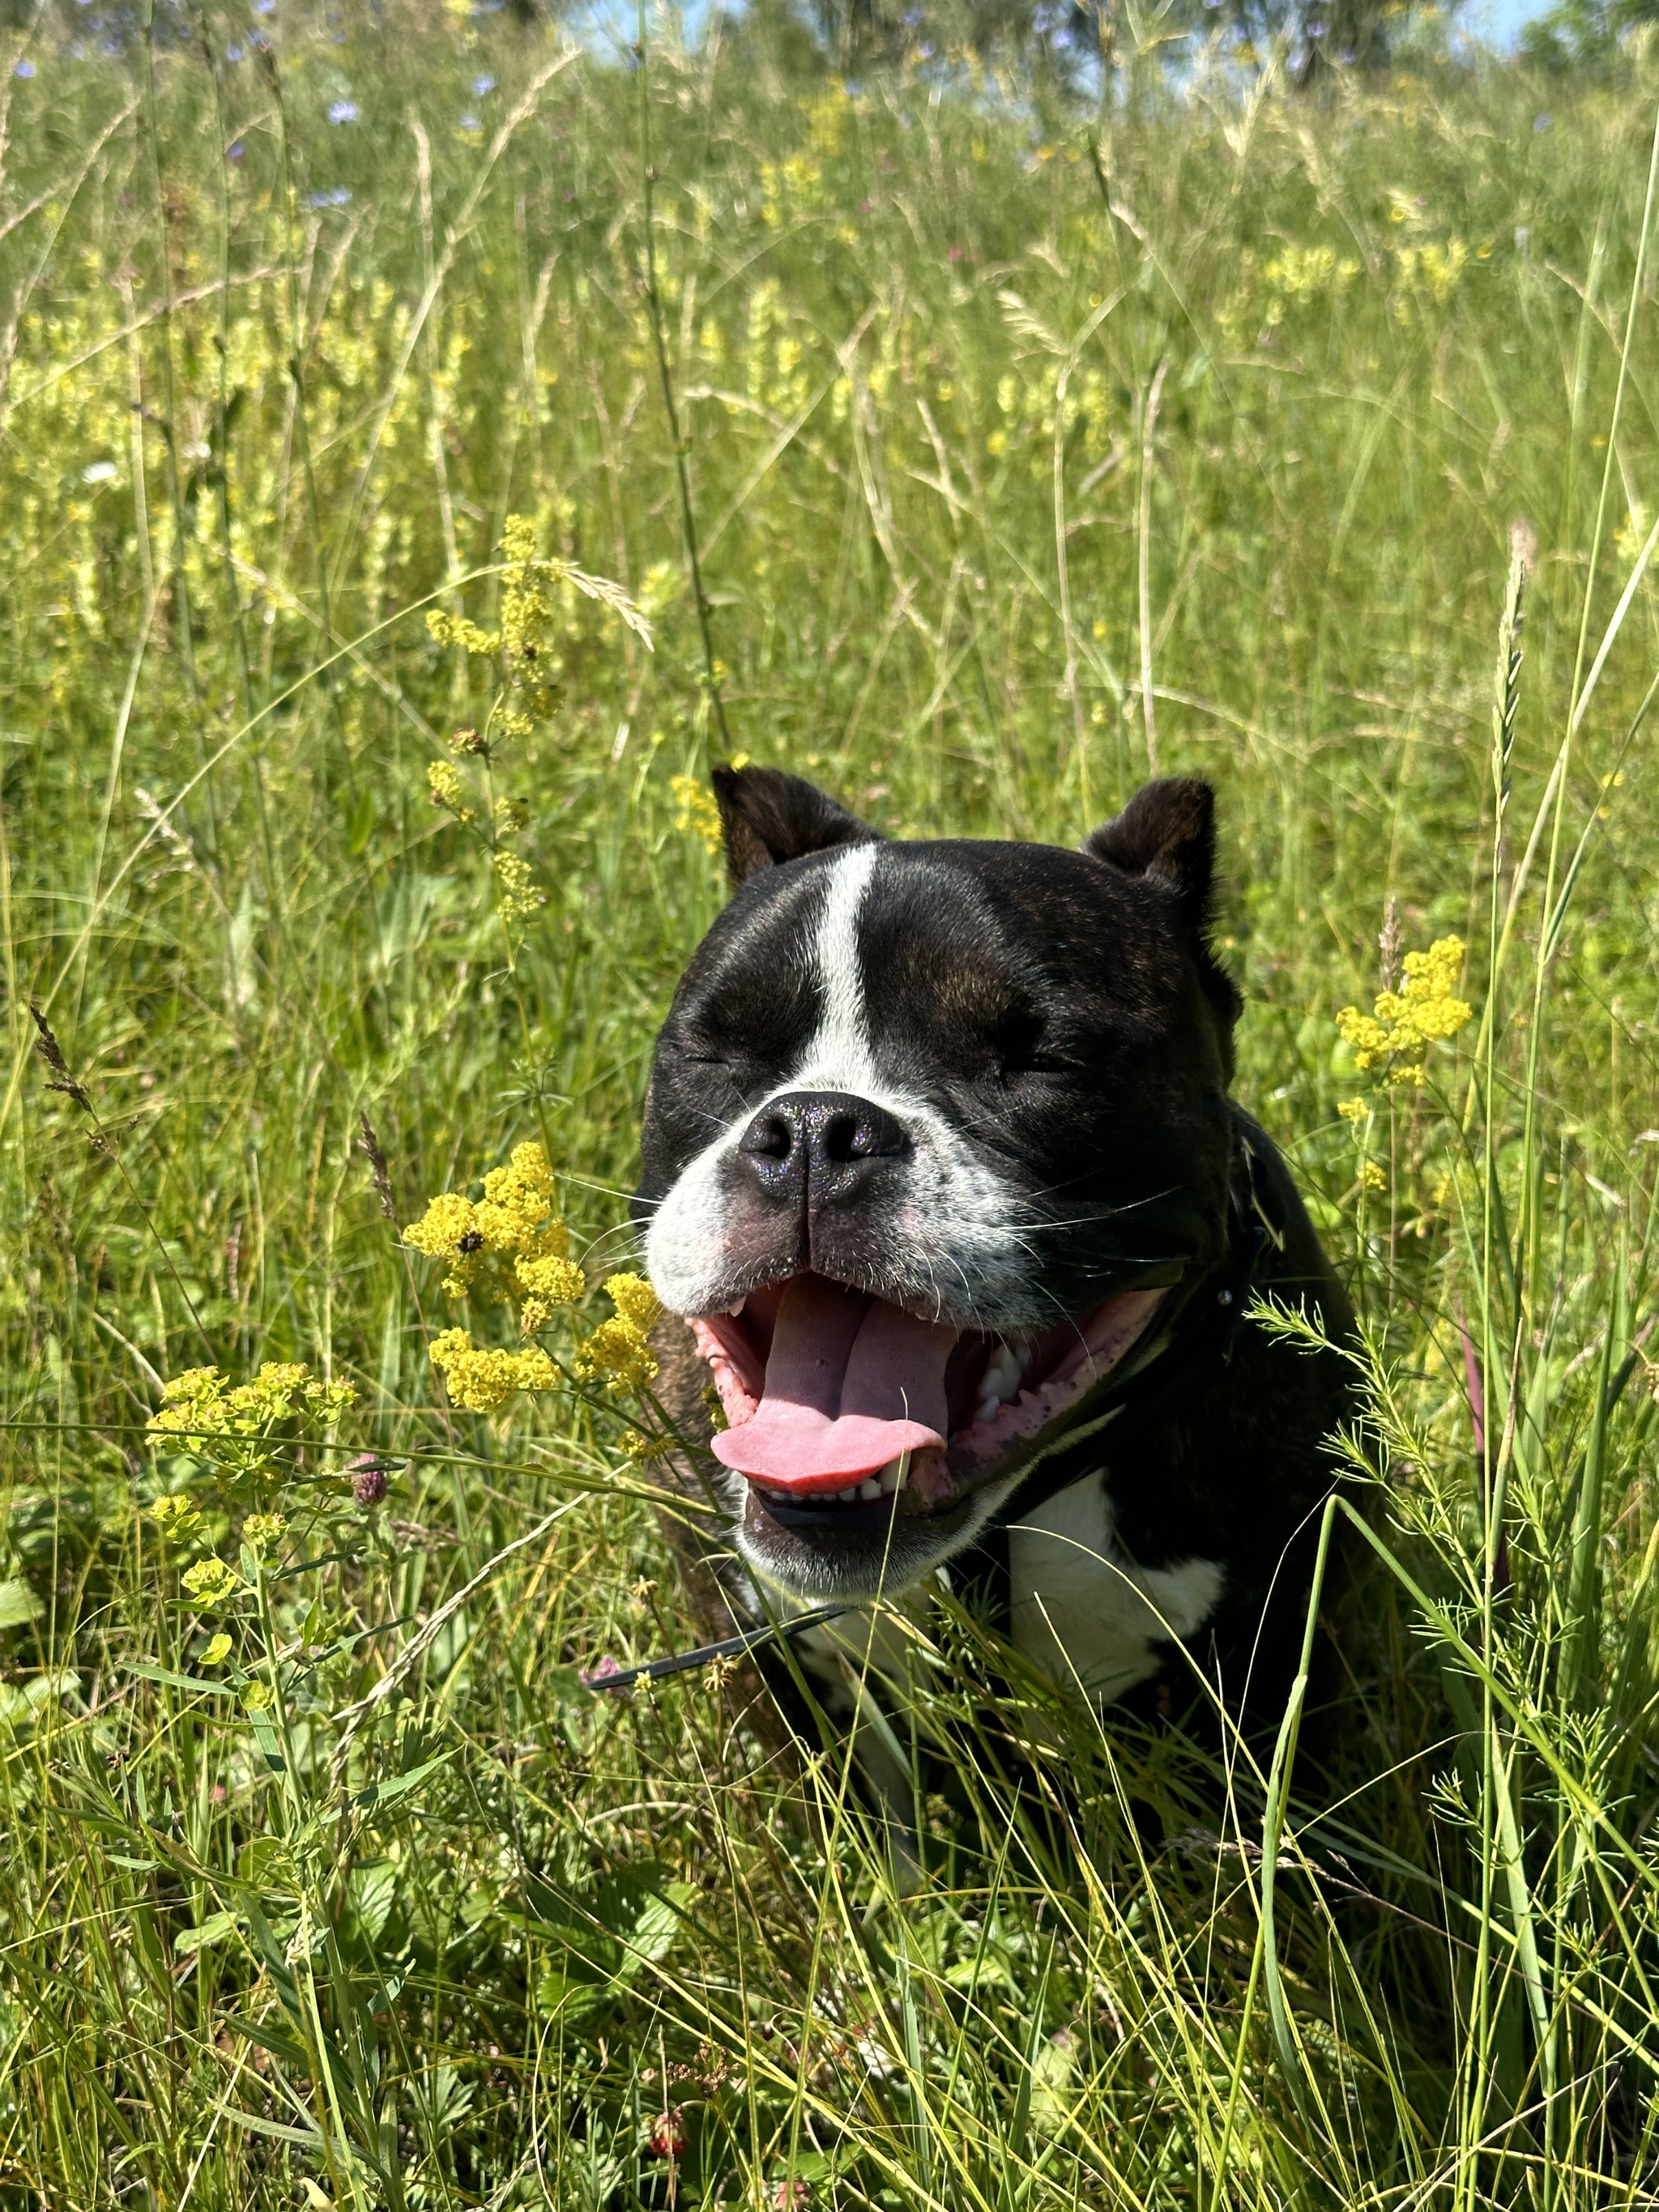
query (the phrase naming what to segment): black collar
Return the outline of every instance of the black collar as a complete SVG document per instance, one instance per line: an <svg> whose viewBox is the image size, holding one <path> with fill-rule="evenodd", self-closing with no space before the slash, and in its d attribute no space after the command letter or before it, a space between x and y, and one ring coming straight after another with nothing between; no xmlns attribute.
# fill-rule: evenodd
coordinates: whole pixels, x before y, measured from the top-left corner
<svg viewBox="0 0 1659 2212"><path fill-rule="evenodd" d="M1007 1530L1038 1508L1097 1471L1107 1451L1115 1455L1152 1427L1200 1374L1230 1364L1269 1247L1282 1250L1285 1233L1264 1200L1260 1158L1242 1114L1230 1107L1235 1145L1229 1195L1227 1252L1218 1271L1202 1282L1181 1310L1164 1346L1130 1375L1107 1403L1107 1420L1091 1420L1087 1434L1070 1446L1063 1443L1033 1467L969 1548L951 1562L952 1588L964 1603L1005 1627L1011 1601ZM733 1660L772 1641L786 1638L860 1607L830 1603L783 1620L767 1620L717 1643L620 1669L607 1662L580 1677L594 1692L621 1691L718 1662Z"/></svg>

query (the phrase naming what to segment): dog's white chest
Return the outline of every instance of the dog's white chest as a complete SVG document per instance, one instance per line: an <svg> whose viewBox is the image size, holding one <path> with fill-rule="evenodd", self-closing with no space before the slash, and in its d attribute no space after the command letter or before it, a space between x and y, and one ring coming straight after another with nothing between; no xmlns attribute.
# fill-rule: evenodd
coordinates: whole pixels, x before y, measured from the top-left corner
<svg viewBox="0 0 1659 2212"><path fill-rule="evenodd" d="M1140 1569L1115 1546L1113 1510L1100 1473L1069 1487L1008 1530L1013 1642L1033 1663L1061 1684L1079 1686L1100 1700L1119 1697L1158 1670L1160 1644L1190 1638L1212 1613L1221 1595L1224 1571L1218 1562L1194 1558L1163 1569Z"/></svg>

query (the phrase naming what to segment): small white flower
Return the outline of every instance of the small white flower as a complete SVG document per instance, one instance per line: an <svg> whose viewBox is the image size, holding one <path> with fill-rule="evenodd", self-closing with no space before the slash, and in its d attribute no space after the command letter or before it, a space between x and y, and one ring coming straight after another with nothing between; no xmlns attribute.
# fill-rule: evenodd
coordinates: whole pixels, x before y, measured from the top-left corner
<svg viewBox="0 0 1659 2212"><path fill-rule="evenodd" d="M111 483L116 480L118 475L118 466L112 461L106 459L91 464L82 471L82 481L89 486Z"/></svg>

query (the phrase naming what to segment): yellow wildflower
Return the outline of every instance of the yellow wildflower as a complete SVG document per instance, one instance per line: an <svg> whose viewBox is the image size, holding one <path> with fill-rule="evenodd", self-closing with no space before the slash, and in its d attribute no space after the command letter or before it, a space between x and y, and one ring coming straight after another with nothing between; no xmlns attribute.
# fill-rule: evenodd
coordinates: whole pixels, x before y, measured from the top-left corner
<svg viewBox="0 0 1659 2212"><path fill-rule="evenodd" d="M616 1274L607 1279L604 1286L618 1314L643 1333L648 1330L660 1316L663 1309L651 1285L642 1277L630 1273Z"/></svg>
<svg viewBox="0 0 1659 2212"><path fill-rule="evenodd" d="M222 1402L226 1381L216 1366L188 1370L162 1385L163 1407L149 1418L148 1427L152 1434L221 1432L229 1425Z"/></svg>
<svg viewBox="0 0 1659 2212"><path fill-rule="evenodd" d="M550 1249L536 1256L519 1260L515 1270L517 1280L529 1297L548 1307L577 1303L585 1291L585 1279L580 1266L564 1256L562 1251Z"/></svg>
<svg viewBox="0 0 1659 2212"><path fill-rule="evenodd" d="M227 1390L225 1378L215 1366L189 1370L162 1385L163 1406L147 1424L151 1433L247 1437L264 1436L280 1423L304 1415L328 1425L356 1400L353 1387L315 1379L303 1364L265 1362L252 1382Z"/></svg>
<svg viewBox="0 0 1659 2212"><path fill-rule="evenodd" d="M495 801L493 817L497 835L504 836L519 834L528 825L529 808L526 801L518 798L500 798Z"/></svg>
<svg viewBox="0 0 1659 2212"><path fill-rule="evenodd" d="M503 918L510 921L526 920L546 902L546 893L535 884L529 865L517 854L498 851L495 856L494 866L498 888L497 905Z"/></svg>
<svg viewBox="0 0 1659 2212"><path fill-rule="evenodd" d="M1366 1192L1382 1192L1387 1188L1387 1179L1380 1165L1374 1160L1367 1159L1364 1164L1361 1173L1361 1186Z"/></svg>
<svg viewBox="0 0 1659 2212"><path fill-rule="evenodd" d="M464 616L454 616L441 609L429 609L426 618L428 633L438 644L460 647L471 654L487 657L501 650L501 634L484 631Z"/></svg>
<svg viewBox="0 0 1659 2212"><path fill-rule="evenodd" d="M611 1386L642 1389L656 1378L659 1366L647 1341L647 1332L662 1310L650 1285L636 1274L623 1273L610 1278L604 1287L617 1310L613 1318L601 1323L577 1352L576 1372L582 1380L608 1379Z"/></svg>
<svg viewBox="0 0 1659 2212"><path fill-rule="evenodd" d="M495 1411L518 1390L544 1390L556 1387L557 1373L547 1354L536 1347L520 1352L475 1347L468 1331L454 1328L441 1332L431 1343L429 1358L443 1374L449 1397L455 1405L485 1414Z"/></svg>
<svg viewBox="0 0 1659 2212"><path fill-rule="evenodd" d="M243 1523L242 1534L245 1540L257 1552L262 1552L277 1544L288 1526L285 1516L277 1513L257 1513L249 1516Z"/></svg>
<svg viewBox="0 0 1659 2212"><path fill-rule="evenodd" d="M198 1604L210 1607L222 1603L240 1587L241 1578L228 1563L216 1557L201 1560L185 1572L181 1579L184 1587Z"/></svg>
<svg viewBox="0 0 1659 2212"><path fill-rule="evenodd" d="M430 1200L422 1218L405 1228L404 1243L430 1257L446 1258L451 1264L442 1286L451 1297L463 1295L470 1285L484 1242L472 1203L459 1193L444 1193Z"/></svg>
<svg viewBox="0 0 1659 2212"><path fill-rule="evenodd" d="M613 1387L642 1389L656 1377L659 1367L638 1327L621 1315L601 1323L581 1347L576 1358L575 1372L582 1380L608 1379Z"/></svg>
<svg viewBox="0 0 1659 2212"><path fill-rule="evenodd" d="M672 1439L665 1437L651 1437L635 1429L630 1428L624 1431L619 1440L619 1449L626 1458L637 1464L647 1462L662 1455L672 1449Z"/></svg>
<svg viewBox="0 0 1659 2212"><path fill-rule="evenodd" d="M1352 1006L1340 1010L1335 1018L1340 1035L1352 1048L1361 1072L1369 1072L1387 1061L1390 1082L1424 1082L1425 1056L1431 1042L1452 1036L1472 1018L1472 1006L1454 994L1466 950L1462 941L1454 936L1437 940L1427 951L1406 954L1402 989L1378 994L1372 1017L1363 1015Z"/></svg>
<svg viewBox="0 0 1659 2212"><path fill-rule="evenodd" d="M189 1494L181 1492L158 1497L149 1509L151 1516L162 1530L178 1541L191 1535L201 1525L202 1515Z"/></svg>
<svg viewBox="0 0 1659 2212"><path fill-rule="evenodd" d="M162 1395L167 1402L191 1402L214 1399L222 1394L224 1378L216 1366L204 1366L185 1370L162 1385Z"/></svg>
<svg viewBox="0 0 1659 2212"><path fill-rule="evenodd" d="M568 1247L563 1224L550 1222L556 1186L542 1145L530 1140L514 1147L507 1166L489 1170L483 1178L483 1197L474 1211L475 1225L488 1248L504 1254L526 1255L550 1250L561 1254Z"/></svg>
<svg viewBox="0 0 1659 2212"><path fill-rule="evenodd" d="M585 1287L580 1270L568 1261L568 1230L552 1214L556 1194L555 1178L542 1146L532 1141L516 1146L507 1165L491 1170L483 1177L483 1197L475 1203L459 1193L445 1193L431 1200L422 1217L405 1231L405 1242L428 1255L451 1262L443 1286L450 1296L461 1296L474 1282L480 1263L491 1254L514 1261L518 1290L550 1305L573 1303Z"/></svg>
<svg viewBox="0 0 1659 2212"><path fill-rule="evenodd" d="M711 856L719 854L723 846L723 834L718 805L711 793L693 776L681 775L671 779L670 788L677 802L675 827L678 832L696 834Z"/></svg>
<svg viewBox="0 0 1659 2212"><path fill-rule="evenodd" d="M520 1309L520 1323L521 1333L526 1336L533 1336L545 1328L551 1317L552 1310L544 1300L532 1297L526 1300Z"/></svg>
<svg viewBox="0 0 1659 2212"><path fill-rule="evenodd" d="M1336 1109L1340 1116L1351 1123L1357 1122L1365 1118L1368 1109L1367 1102L1361 1097L1339 1102Z"/></svg>
<svg viewBox="0 0 1659 2212"><path fill-rule="evenodd" d="M430 1257L451 1257L477 1249L483 1239L478 1234L475 1212L471 1201L459 1193L446 1193L432 1199L421 1219L405 1228L404 1242ZM469 1242L477 1236L477 1244Z"/></svg>
<svg viewBox="0 0 1659 2212"><path fill-rule="evenodd" d="M435 759L428 767L428 788L432 804L452 813L459 822L465 823L473 821L475 810L465 804L465 791L459 772L452 763Z"/></svg>
<svg viewBox="0 0 1659 2212"><path fill-rule="evenodd" d="M520 1389L529 1391L550 1390L557 1387L559 1381L558 1371L548 1353L537 1346L516 1354Z"/></svg>

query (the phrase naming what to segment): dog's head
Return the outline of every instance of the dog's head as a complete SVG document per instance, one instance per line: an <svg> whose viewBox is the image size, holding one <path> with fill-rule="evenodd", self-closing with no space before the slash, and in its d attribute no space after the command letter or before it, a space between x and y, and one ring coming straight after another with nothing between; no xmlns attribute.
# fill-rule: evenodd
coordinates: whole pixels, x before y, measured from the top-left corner
<svg viewBox="0 0 1659 2212"><path fill-rule="evenodd" d="M1079 851L1005 842L886 842L810 784L772 769L714 772L735 894L693 957L658 1040L643 1129L643 1179L635 1203L652 1279L665 1306L690 1319L730 1423L714 1439L745 1560L769 1583L818 1600L897 1590L969 1542L1036 1458L1087 1430L1117 1378L1153 1351L1186 1297L1224 1255L1231 1134L1225 1102L1238 998L1206 941L1214 849L1212 793L1203 782L1170 778L1147 785Z"/></svg>

